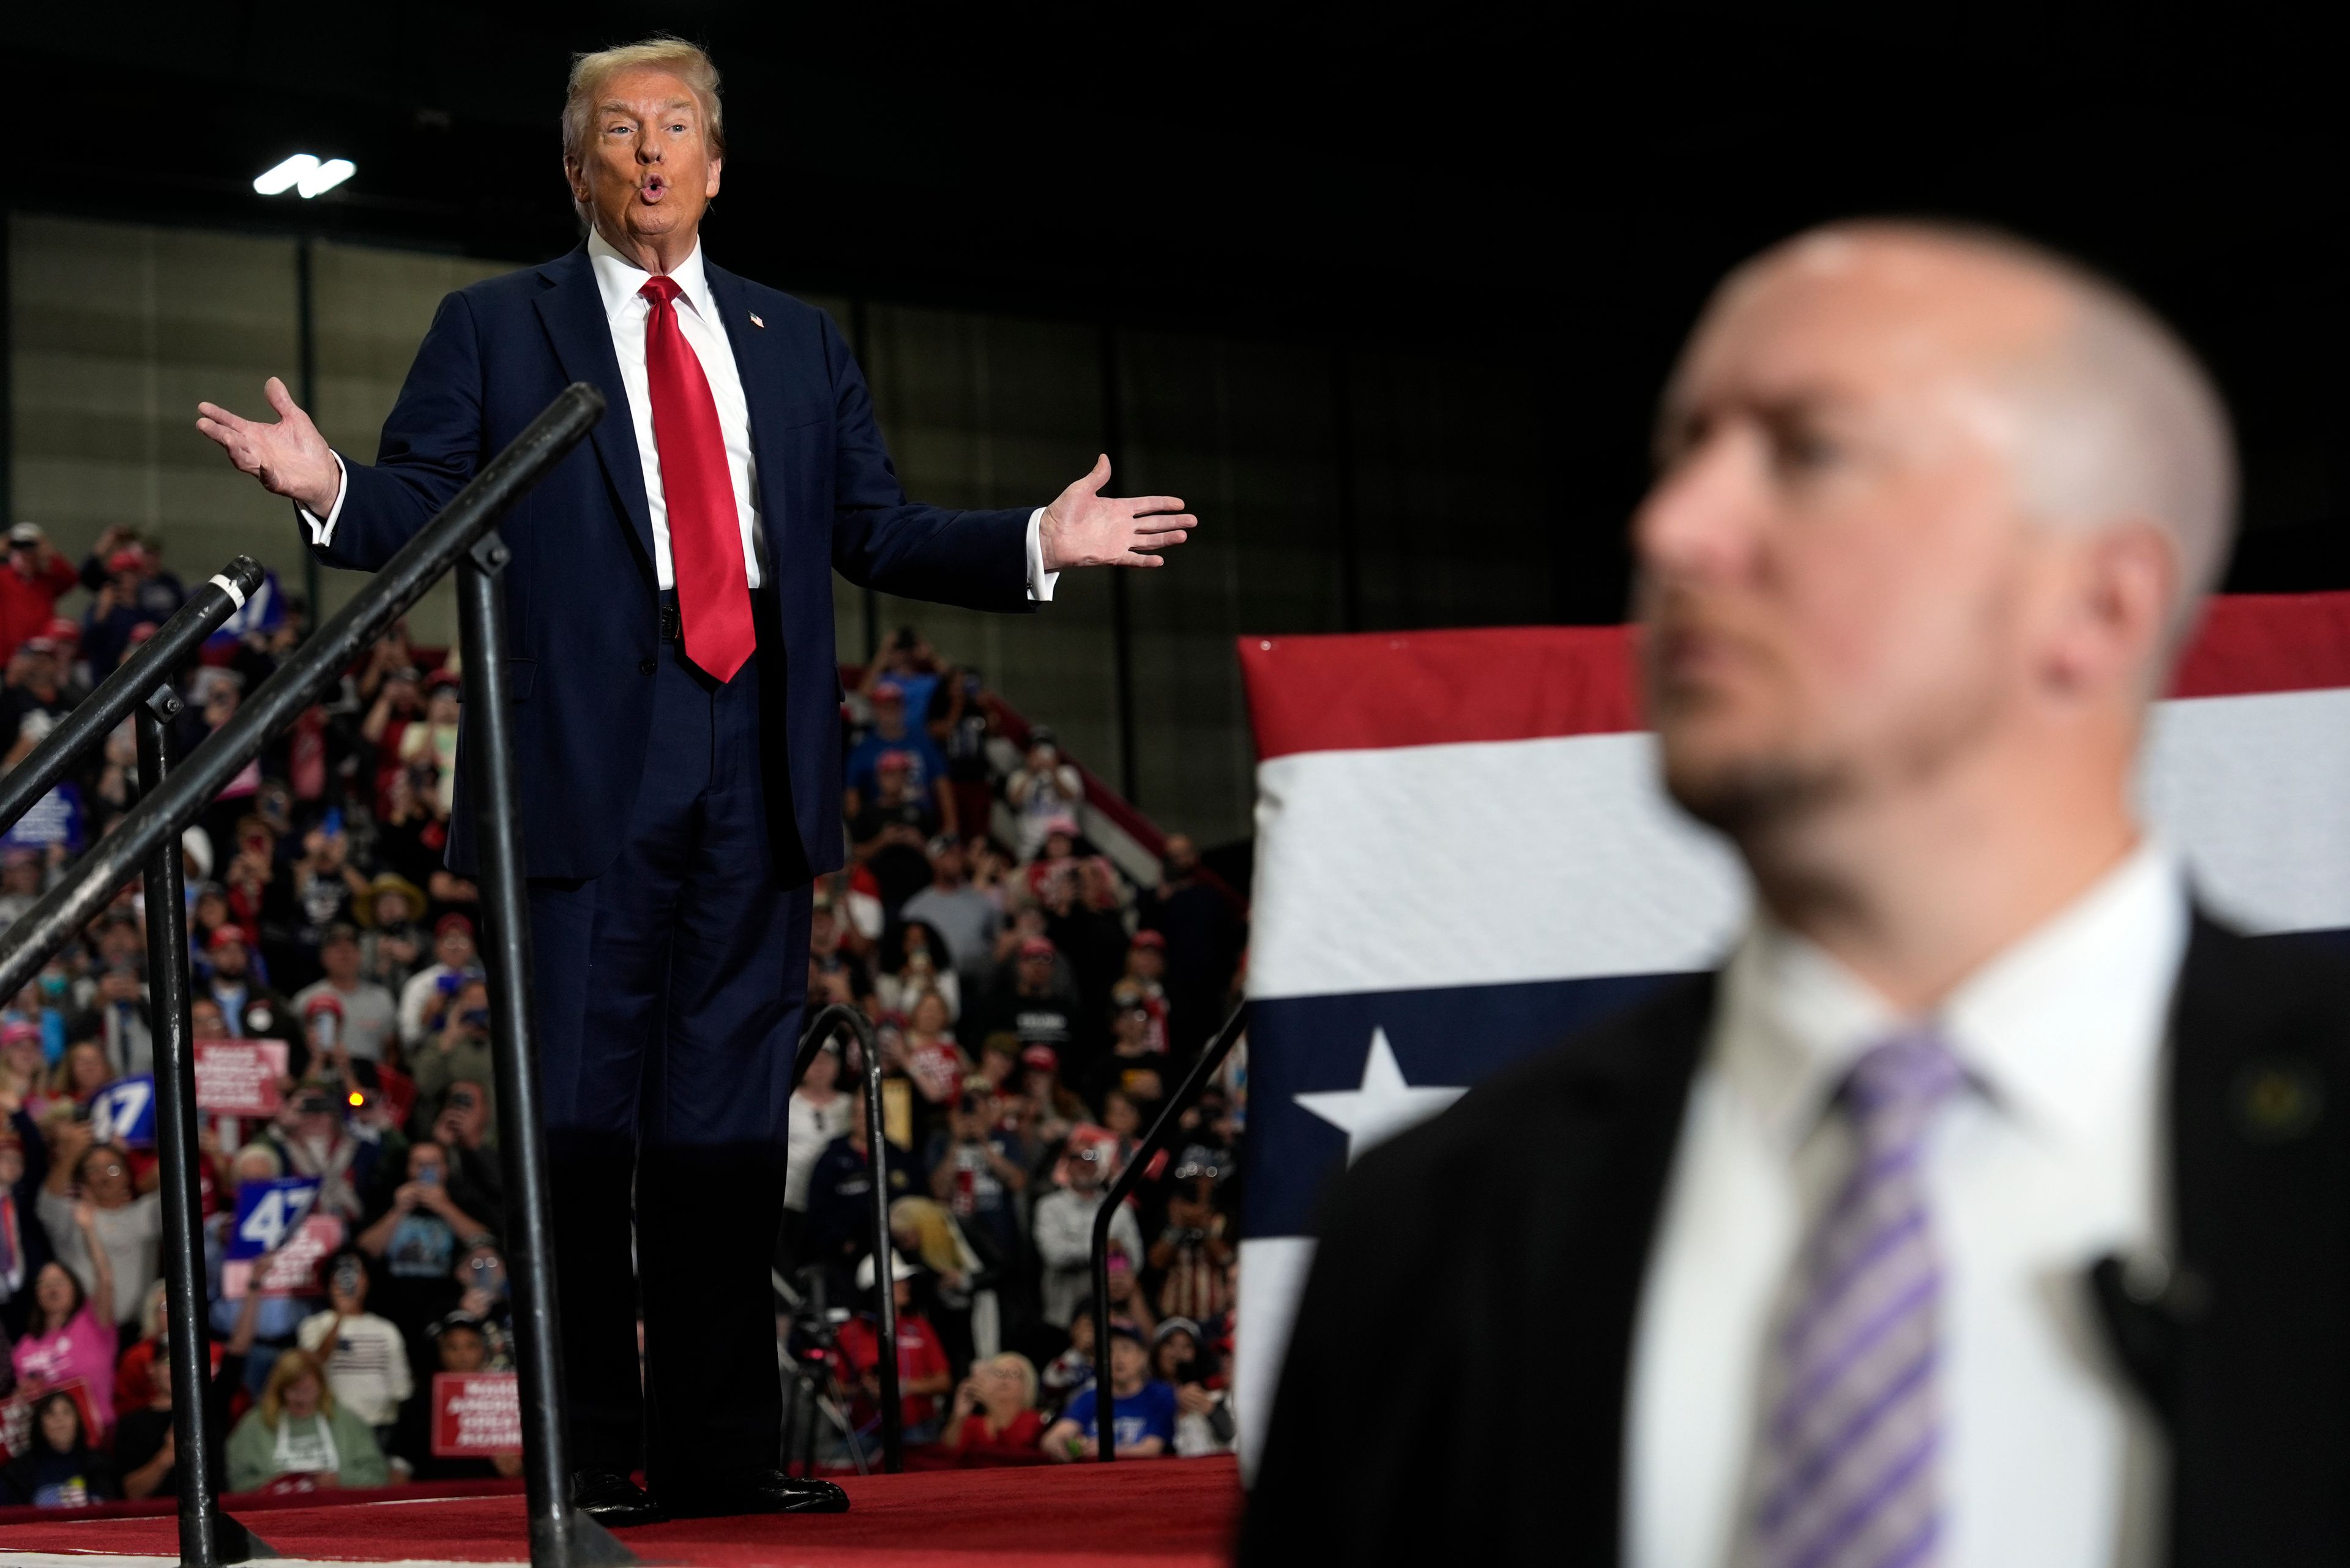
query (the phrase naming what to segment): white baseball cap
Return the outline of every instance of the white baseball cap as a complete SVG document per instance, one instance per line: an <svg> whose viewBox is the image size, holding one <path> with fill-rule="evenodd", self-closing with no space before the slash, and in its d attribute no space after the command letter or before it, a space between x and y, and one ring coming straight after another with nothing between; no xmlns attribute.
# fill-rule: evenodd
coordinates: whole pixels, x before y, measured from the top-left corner
<svg viewBox="0 0 2350 1568"><path fill-rule="evenodd" d="M875 1280L875 1264L873 1257L869 1254L860 1261L856 1278L857 1288L860 1291L872 1290ZM893 1249L891 1254L893 1282L909 1280L915 1276L916 1269Z"/></svg>

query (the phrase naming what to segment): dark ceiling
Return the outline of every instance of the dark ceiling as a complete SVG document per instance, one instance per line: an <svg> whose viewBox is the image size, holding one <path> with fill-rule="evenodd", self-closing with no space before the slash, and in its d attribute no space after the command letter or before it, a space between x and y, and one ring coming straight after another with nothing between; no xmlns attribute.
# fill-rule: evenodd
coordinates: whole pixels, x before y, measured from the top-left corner
<svg viewBox="0 0 2350 1568"><path fill-rule="evenodd" d="M40 171L12 186L17 205L242 227L311 222L326 232L530 261L576 240L557 168L556 119L568 53L667 27L708 44L726 75L730 166L710 234L733 267L780 285L1039 314L1411 348L1485 360L1540 398L1555 447L1494 460L1540 462L1563 492L1561 522L1624 515L1642 483L1648 405L1708 284L1740 256L1811 220L1857 211L1932 212L2003 223L2070 248L2122 276L2175 318L2214 363L2243 427L2251 533L2233 581L2241 588L2350 586L2345 523L2345 140L2334 51L2306 24L2234 8L2106 16L1977 6L1872 12L1647 5L1635 22L1585 7L1515 7L1509 21L1463 6L1050 7L416 4L53 8L5 51L20 114L56 79L61 115L26 142ZM344 190L304 206L254 196L251 176L296 148L353 158L359 173ZM1623 598L1613 582L1561 597L1563 615L1615 614Z"/></svg>

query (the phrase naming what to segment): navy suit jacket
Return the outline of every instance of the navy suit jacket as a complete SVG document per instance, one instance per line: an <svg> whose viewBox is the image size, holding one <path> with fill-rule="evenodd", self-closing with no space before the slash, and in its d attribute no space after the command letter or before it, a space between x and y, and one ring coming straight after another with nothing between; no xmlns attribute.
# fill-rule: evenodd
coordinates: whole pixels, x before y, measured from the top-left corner
<svg viewBox="0 0 2350 1568"><path fill-rule="evenodd" d="M511 656L504 684L512 708L529 875L559 879L590 878L610 867L622 846L644 765L659 641L658 598L644 475L602 299L585 245L557 260L473 285L444 299L384 428L375 466L348 463L348 487L325 563L379 569L571 381L588 381L604 391L608 410L593 432L499 524L513 555L504 575ZM766 567L759 607L764 748L778 877L788 886L842 865L840 722L831 574L896 595L996 611L1028 610L1024 529L1031 511L957 511L909 503L886 451L863 378L838 330L821 310L711 265L706 276L741 371L755 456ZM449 863L462 873L477 867L465 747L461 735Z"/></svg>

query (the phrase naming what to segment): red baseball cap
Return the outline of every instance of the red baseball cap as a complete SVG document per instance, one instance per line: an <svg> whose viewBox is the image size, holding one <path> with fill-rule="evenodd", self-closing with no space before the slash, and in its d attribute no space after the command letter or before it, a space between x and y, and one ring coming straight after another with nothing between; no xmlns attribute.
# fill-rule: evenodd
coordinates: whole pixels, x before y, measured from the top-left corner
<svg viewBox="0 0 2350 1568"><path fill-rule="evenodd" d="M452 929L463 930L469 938L475 935L475 928L470 919L463 913L452 912L443 916L434 926L434 935L436 939L446 934Z"/></svg>
<svg viewBox="0 0 2350 1568"><path fill-rule="evenodd" d="M106 566L109 572L133 571L142 568L146 562L145 551L134 546L119 549L109 557Z"/></svg>
<svg viewBox="0 0 2350 1568"><path fill-rule="evenodd" d="M1041 936L1033 936L1023 940L1017 951L1021 958L1054 957L1057 950L1050 939Z"/></svg>
<svg viewBox="0 0 2350 1568"><path fill-rule="evenodd" d="M1058 1065L1057 1053L1050 1046L1043 1044L1031 1044L1022 1050L1020 1059L1024 1066L1039 1070L1057 1071Z"/></svg>
<svg viewBox="0 0 2350 1568"><path fill-rule="evenodd" d="M43 627L43 634L55 640L64 643L78 644L80 636L79 625L70 618L63 617L54 617Z"/></svg>
<svg viewBox="0 0 2350 1568"><path fill-rule="evenodd" d="M1146 929L1137 931L1131 940L1131 946L1162 950L1167 946L1164 935L1154 929Z"/></svg>
<svg viewBox="0 0 2350 1568"><path fill-rule="evenodd" d="M243 928L232 922L224 924L214 929L206 943L206 951L214 951L225 944L233 942L242 946L250 947L250 940Z"/></svg>

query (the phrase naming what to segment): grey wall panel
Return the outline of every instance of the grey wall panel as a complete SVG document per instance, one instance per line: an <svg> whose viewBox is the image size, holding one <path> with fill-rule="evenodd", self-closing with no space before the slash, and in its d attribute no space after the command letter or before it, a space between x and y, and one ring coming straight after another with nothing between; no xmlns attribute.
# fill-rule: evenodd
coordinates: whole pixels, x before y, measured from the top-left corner
<svg viewBox="0 0 2350 1568"><path fill-rule="evenodd" d="M314 313L317 324L317 405L312 411L326 436L348 459L372 462L381 430L442 298L471 282L513 269L504 263L359 246L318 244L313 257ZM453 579L438 584L409 615L411 636L419 644L450 646L458 637ZM323 614L331 614L347 602L363 579L363 573L322 569ZM291 587L298 584L300 566L288 545L276 545L269 559Z"/></svg>
<svg viewBox="0 0 2350 1568"><path fill-rule="evenodd" d="M9 219L16 514L47 526L60 548L78 556L109 524L135 525L164 545L166 565L184 576L204 576L244 549L289 556L292 521L286 510L234 472L192 426L199 398L263 411L262 380L294 365L294 245L283 240L17 214Z"/></svg>

